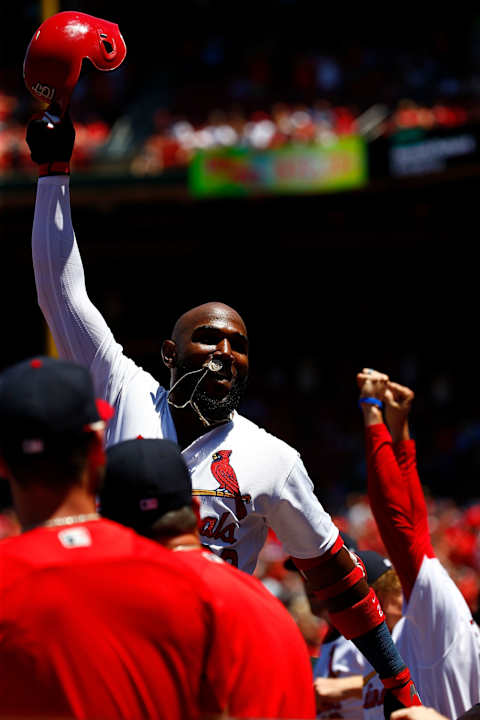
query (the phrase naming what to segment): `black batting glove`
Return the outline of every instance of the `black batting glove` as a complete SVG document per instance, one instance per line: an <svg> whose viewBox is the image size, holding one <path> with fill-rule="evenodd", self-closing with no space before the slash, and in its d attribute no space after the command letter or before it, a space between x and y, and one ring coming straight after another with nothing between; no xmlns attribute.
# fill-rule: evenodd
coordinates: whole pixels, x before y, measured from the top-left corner
<svg viewBox="0 0 480 720"><path fill-rule="evenodd" d="M39 176L49 175L69 174L70 170L69 165L75 141L75 130L68 111L61 118L56 115L56 108L52 106L40 117L36 117L29 122L26 134L26 141L30 151L32 161L39 165Z"/></svg>

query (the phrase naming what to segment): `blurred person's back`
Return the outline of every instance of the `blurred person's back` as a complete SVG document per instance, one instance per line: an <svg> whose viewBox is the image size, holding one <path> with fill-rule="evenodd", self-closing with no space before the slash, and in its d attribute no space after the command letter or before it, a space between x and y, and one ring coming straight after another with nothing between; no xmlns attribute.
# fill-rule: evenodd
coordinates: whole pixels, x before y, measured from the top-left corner
<svg viewBox="0 0 480 720"><path fill-rule="evenodd" d="M214 694L203 678L204 665L216 633L210 608L203 598L200 579L196 577L194 586L186 569L174 554L114 523L103 519L61 527L39 527L0 544L0 656L2 668L0 675L0 712L17 717L60 714L70 717L97 718L188 718L196 716L198 704L205 708Z"/></svg>

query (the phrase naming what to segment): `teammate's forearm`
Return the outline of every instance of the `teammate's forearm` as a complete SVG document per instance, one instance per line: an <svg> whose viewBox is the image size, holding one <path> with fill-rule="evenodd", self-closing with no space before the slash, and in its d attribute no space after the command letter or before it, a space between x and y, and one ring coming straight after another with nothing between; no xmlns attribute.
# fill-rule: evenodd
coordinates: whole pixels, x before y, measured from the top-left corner
<svg viewBox="0 0 480 720"><path fill-rule="evenodd" d="M382 412L380 408L374 405L362 403L361 407L365 426L367 427L378 424L384 422Z"/></svg>
<svg viewBox="0 0 480 720"><path fill-rule="evenodd" d="M389 420L388 425L392 438L394 445L401 442L410 440L410 432L409 427L408 420L405 416L405 418L396 420Z"/></svg>
<svg viewBox="0 0 480 720"><path fill-rule="evenodd" d="M341 702L350 698L361 698L363 694L364 680L363 675L352 675L345 677L317 677L314 681L314 686L318 711L333 703Z"/></svg>

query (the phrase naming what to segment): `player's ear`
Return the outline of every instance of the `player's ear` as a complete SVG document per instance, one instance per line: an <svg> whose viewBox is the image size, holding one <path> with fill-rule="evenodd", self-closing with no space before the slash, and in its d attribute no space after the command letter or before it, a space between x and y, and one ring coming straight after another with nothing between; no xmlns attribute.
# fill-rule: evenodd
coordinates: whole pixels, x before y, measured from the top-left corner
<svg viewBox="0 0 480 720"><path fill-rule="evenodd" d="M164 363L167 368L171 369L176 366L177 359L176 344L173 340L165 340L162 345L162 358Z"/></svg>

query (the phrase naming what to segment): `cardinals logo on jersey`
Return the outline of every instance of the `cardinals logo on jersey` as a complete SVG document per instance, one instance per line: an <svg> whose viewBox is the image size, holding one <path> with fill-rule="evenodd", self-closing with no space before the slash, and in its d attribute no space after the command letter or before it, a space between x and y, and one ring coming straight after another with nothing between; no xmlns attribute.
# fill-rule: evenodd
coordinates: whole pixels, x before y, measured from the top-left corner
<svg viewBox="0 0 480 720"><path fill-rule="evenodd" d="M233 496L235 499L236 515L239 521L246 517L247 513L244 500L249 498L242 497L235 471L230 464L229 460L232 450L219 450L212 455L211 471L213 475L226 495Z"/></svg>

